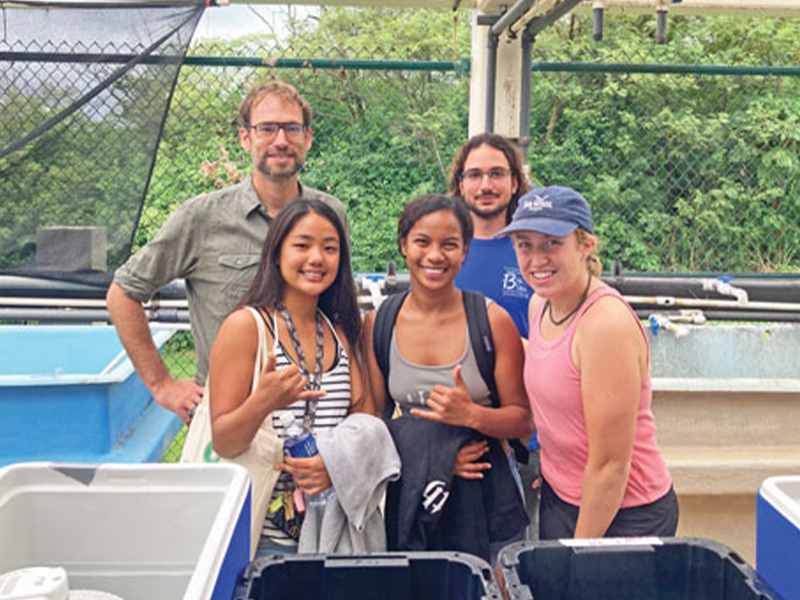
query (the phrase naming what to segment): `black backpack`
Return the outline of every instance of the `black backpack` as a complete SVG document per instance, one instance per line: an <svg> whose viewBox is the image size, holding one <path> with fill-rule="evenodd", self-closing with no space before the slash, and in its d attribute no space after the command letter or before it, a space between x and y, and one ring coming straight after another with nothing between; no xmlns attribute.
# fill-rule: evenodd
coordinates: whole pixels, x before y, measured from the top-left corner
<svg viewBox="0 0 800 600"><path fill-rule="evenodd" d="M500 406L498 393L494 376L495 360L495 353L485 297L478 292L462 290L464 304L471 344L481 376L490 392L492 406L496 408ZM392 332L400 309L409 292L408 291L388 296L381 304L376 314L373 331L373 347L378 365L383 375L386 389L386 404L384 410L384 419L390 419L394 411L394 401L388 392L389 364L389 355ZM517 461L523 464L528 464L528 451L519 439L513 439L508 441L514 451Z"/></svg>

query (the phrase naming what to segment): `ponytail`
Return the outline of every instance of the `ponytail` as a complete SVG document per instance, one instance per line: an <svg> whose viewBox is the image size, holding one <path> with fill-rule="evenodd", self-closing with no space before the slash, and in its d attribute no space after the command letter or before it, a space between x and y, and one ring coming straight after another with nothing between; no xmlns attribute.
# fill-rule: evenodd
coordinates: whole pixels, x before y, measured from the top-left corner
<svg viewBox="0 0 800 600"><path fill-rule="evenodd" d="M595 254L591 254L587 259L588 268L590 273L595 277L599 278L602 273L602 264L600 260Z"/></svg>
<svg viewBox="0 0 800 600"><path fill-rule="evenodd" d="M602 264L596 253L597 249L599 249L600 243L598 238L581 227L579 227L575 230L579 243L583 243L588 240L595 240L595 252L590 255L587 259L587 266L590 273L595 277L599 278L602 273Z"/></svg>

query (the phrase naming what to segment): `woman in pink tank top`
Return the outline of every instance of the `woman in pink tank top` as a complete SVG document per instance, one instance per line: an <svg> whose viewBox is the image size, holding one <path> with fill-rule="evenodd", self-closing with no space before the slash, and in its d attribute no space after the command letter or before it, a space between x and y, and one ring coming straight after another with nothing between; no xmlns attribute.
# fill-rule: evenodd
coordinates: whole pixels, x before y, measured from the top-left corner
<svg viewBox="0 0 800 600"><path fill-rule="evenodd" d="M511 235L522 275L535 292L529 308L530 334L525 363L525 383L541 444L542 500L540 511L540 539L636 536L644 535L673 536L677 528L678 508L672 482L656 442L651 400L649 350L644 332L634 312L618 293L600 280L600 264L594 253L599 243L593 233L593 219L588 203L576 190L555 186L531 190L521 198L511 223L499 235Z"/></svg>

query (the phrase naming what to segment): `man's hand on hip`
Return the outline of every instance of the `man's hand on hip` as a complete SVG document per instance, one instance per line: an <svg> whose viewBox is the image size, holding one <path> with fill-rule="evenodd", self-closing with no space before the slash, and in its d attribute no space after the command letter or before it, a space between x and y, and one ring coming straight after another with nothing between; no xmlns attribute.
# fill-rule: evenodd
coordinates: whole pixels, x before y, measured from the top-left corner
<svg viewBox="0 0 800 600"><path fill-rule="evenodd" d="M157 387L153 392L154 399L163 407L179 415L186 425L190 424L195 408L202 400L204 388L195 382L194 379L175 379L170 377L162 384Z"/></svg>

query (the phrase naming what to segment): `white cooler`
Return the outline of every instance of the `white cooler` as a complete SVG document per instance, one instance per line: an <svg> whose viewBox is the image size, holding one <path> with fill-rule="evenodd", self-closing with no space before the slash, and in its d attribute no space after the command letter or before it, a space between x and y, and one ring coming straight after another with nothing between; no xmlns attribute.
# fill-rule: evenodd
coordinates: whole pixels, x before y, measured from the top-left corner
<svg viewBox="0 0 800 600"><path fill-rule="evenodd" d="M116 595L125 600L231 600L238 576L249 561L250 492L246 470L236 465L209 465L20 463L0 468L0 574L33 567L61 567L66 571L70 590L92 590Z"/></svg>

